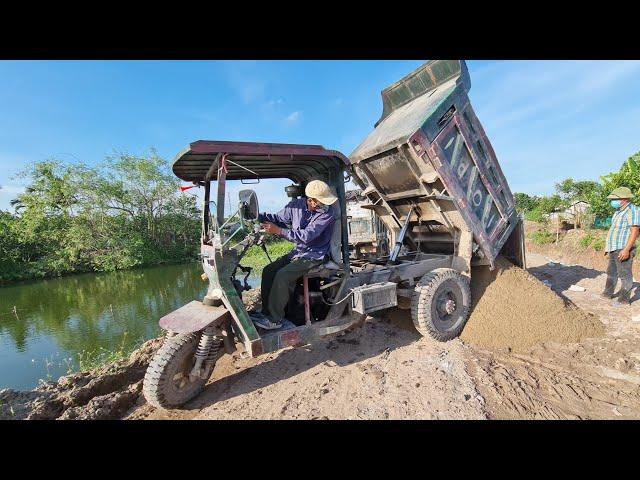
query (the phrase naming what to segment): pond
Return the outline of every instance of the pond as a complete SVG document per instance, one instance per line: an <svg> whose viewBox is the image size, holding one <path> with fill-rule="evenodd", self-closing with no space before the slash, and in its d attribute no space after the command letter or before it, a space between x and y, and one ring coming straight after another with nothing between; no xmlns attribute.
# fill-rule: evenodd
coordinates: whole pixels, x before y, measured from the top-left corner
<svg viewBox="0 0 640 480"><path fill-rule="evenodd" d="M161 266L109 273L91 273L22 283L0 288L0 388L31 389L37 386L40 380L56 380L60 376L78 370L82 359L98 358L106 353L122 349L127 350L160 334L158 319L173 310L195 299L201 299L206 292L207 284L201 280L202 267L195 263Z"/></svg>

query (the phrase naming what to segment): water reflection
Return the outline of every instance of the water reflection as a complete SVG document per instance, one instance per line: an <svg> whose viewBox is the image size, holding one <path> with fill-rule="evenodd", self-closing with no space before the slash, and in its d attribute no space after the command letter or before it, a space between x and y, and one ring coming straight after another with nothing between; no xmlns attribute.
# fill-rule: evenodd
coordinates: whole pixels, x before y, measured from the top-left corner
<svg viewBox="0 0 640 480"><path fill-rule="evenodd" d="M0 388L31 388L48 375L53 378L66 373L68 369L77 367L77 359L80 352L96 351L101 348L112 350L124 343L126 347L159 334L158 319L167 313L205 294L206 284L199 278L202 271L198 262L103 274L85 274L27 283L0 288ZM62 363L54 359L67 359ZM69 366L69 357L73 365Z"/></svg>

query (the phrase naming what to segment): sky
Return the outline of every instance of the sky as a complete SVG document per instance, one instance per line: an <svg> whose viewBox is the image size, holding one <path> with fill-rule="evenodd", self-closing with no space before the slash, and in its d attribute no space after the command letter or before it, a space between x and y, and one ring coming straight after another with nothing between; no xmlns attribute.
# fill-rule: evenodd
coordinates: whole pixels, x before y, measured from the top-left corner
<svg viewBox="0 0 640 480"><path fill-rule="evenodd" d="M426 61L258 61L0 61L0 209L9 209L9 201L22 191L24 184L17 175L28 163L53 158L68 162L81 161L92 164L115 152L143 155L154 147L162 158L171 159L191 142L201 139L317 144L349 155L370 132L383 110L379 92ZM618 169L627 158L640 149L640 61L484 61L467 61L471 78L470 100L493 146L512 191L548 195L561 179L598 180L599 176ZM272 211L283 204L285 182L269 181L255 187L263 210ZM230 194L235 195L239 187L234 185Z"/></svg>

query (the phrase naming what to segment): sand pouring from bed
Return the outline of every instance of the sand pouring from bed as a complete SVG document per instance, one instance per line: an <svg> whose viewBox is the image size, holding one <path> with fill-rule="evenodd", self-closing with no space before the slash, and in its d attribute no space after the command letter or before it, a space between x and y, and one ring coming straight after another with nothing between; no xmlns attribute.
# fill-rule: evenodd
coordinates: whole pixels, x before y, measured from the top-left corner
<svg viewBox="0 0 640 480"><path fill-rule="evenodd" d="M547 342L576 343L587 337L598 337L604 333L604 326L595 316L580 309L570 302L562 298L530 274L502 258L498 258L496 268L493 272L486 267L474 267L472 274L472 286L473 310L460 338L466 343L489 349L507 349L523 352L538 344Z"/></svg>

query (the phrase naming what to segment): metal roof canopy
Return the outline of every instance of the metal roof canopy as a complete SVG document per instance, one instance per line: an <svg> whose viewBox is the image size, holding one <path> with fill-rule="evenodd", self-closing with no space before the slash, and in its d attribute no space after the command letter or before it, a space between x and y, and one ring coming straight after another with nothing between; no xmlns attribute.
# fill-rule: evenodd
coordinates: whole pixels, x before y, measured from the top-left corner
<svg viewBox="0 0 640 480"><path fill-rule="evenodd" d="M172 172L179 178L185 181L195 182L204 181L218 154L226 154L227 180L248 180L256 178L249 170L256 173L259 178L288 178L297 183L314 178L332 178L332 172L349 164L349 160L340 152L326 149L319 145L309 145L198 140L192 143L175 157ZM217 169L214 170L210 180L217 180Z"/></svg>

